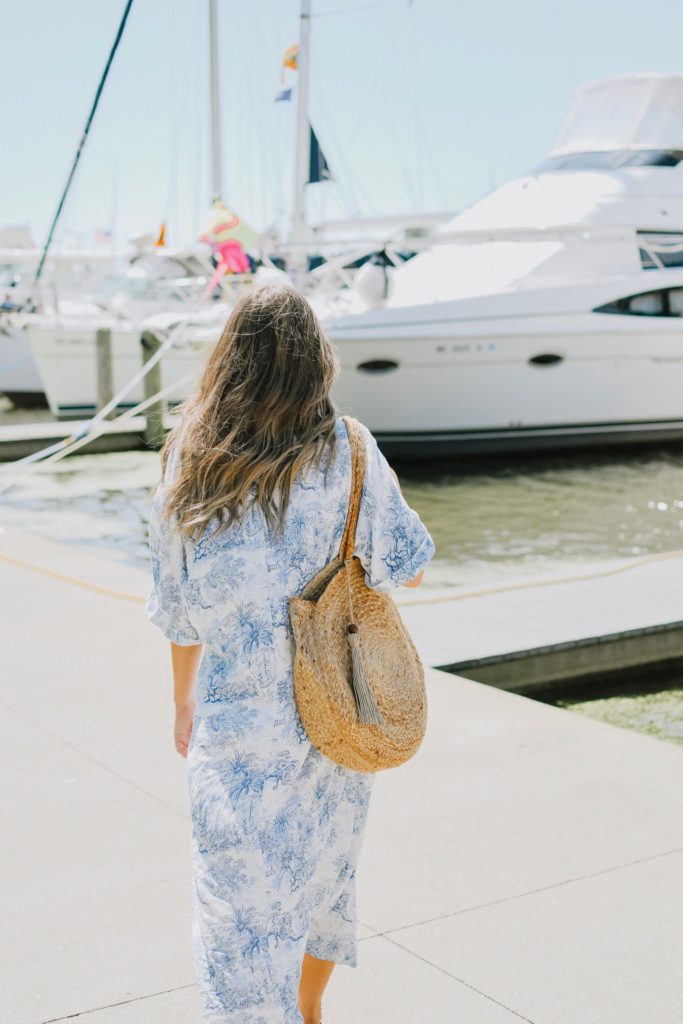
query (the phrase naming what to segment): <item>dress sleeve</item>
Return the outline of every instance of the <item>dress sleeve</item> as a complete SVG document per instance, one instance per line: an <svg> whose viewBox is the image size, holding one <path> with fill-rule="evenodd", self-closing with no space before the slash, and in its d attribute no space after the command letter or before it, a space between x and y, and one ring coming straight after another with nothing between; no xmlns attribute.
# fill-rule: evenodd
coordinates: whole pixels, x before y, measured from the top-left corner
<svg viewBox="0 0 683 1024"><path fill-rule="evenodd" d="M354 552L366 569L366 584L380 591L387 591L411 581L436 553L434 541L418 515L406 502L387 462L371 432L361 423L366 449L366 466L356 533Z"/></svg>
<svg viewBox="0 0 683 1024"><path fill-rule="evenodd" d="M182 535L162 514L165 498L165 486L169 481L175 468L172 455L168 461L162 485L156 491L152 501L149 524L149 549L152 573L152 584L145 607L146 615L152 623L160 628L166 638L179 645L193 645L202 642L189 617L185 594L187 571L185 547Z"/></svg>

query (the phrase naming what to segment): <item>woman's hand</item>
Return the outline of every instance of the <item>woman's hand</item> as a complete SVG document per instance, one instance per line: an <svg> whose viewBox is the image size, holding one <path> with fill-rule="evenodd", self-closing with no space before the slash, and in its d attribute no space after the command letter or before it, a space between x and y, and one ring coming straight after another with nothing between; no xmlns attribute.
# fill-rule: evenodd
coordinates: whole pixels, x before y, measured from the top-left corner
<svg viewBox="0 0 683 1024"><path fill-rule="evenodd" d="M195 703L176 707L175 723L174 728L174 738L176 750L182 757L186 758L192 730L195 711Z"/></svg>
<svg viewBox="0 0 683 1024"><path fill-rule="evenodd" d="M406 582L403 586L410 588L415 588L421 585L424 575L424 570L420 570L420 572L411 580Z"/></svg>
<svg viewBox="0 0 683 1024"><path fill-rule="evenodd" d="M174 737L177 752L183 757L187 756L196 704L195 695L195 683L204 650L203 644L180 645L170 642L171 651L174 687L174 702L176 710Z"/></svg>

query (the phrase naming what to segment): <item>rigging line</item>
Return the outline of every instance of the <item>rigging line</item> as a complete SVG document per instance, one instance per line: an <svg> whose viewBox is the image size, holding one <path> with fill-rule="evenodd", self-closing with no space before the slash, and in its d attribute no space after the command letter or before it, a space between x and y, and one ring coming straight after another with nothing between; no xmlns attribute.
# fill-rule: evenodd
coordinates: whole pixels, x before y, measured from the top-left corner
<svg viewBox="0 0 683 1024"><path fill-rule="evenodd" d="M177 241L179 237L179 214L178 191L179 169L179 111L178 80L174 70L179 65L177 43L177 4L172 2L166 27L167 33L167 51L171 57L168 63L168 71L167 90L169 99L168 120L168 172L166 201L161 223L165 226L165 245L169 244L169 240L172 231Z"/></svg>
<svg viewBox="0 0 683 1024"><path fill-rule="evenodd" d="M374 2L343 8L338 8L325 11L317 12L311 16L316 18L339 14L353 13L359 11L364 11L369 9L378 7L401 6L405 6L406 0L374 0ZM407 0L409 6L412 6L412 0Z"/></svg>
<svg viewBox="0 0 683 1024"><path fill-rule="evenodd" d="M387 105L385 112L385 120L394 138L398 157L397 162L399 166L409 200L415 213L421 212L420 204L415 192L414 183L410 170L406 161L402 144L400 131L397 127L391 105ZM394 52L393 56L400 62L400 55L396 36L393 29L393 25L390 20L387 29L387 35L391 35Z"/></svg>
<svg viewBox="0 0 683 1024"><path fill-rule="evenodd" d="M101 78L96 91L95 97L76 151L68 177L53 218L32 285L32 289L36 287L40 280L48 253L68 194L70 189L96 113L107 78L124 32L125 26L133 4L133 0L127 0L125 8Z"/></svg>
<svg viewBox="0 0 683 1024"><path fill-rule="evenodd" d="M421 165L420 169L421 189L422 187L423 165L422 160L426 160L438 193L442 209L449 208L448 198L440 174L429 134L425 129L424 121L420 115L422 91L418 72L420 61L421 50L419 46L418 27L416 23L415 8L412 2L409 9L410 33L414 42L415 58L411 63L413 74L414 119L416 132L416 145L418 149Z"/></svg>
<svg viewBox="0 0 683 1024"><path fill-rule="evenodd" d="M417 41L415 37L415 24L411 12L411 22L410 29L414 44L415 55L408 53L405 62L401 61L402 46L399 42L397 29L390 17L386 27L386 39L390 42L390 53L393 48L394 66L400 67L403 62L410 68L412 83L410 90L412 103L412 116L414 137L412 151L415 155L414 166L415 174L410 179L409 194L416 212L424 208L422 153L419 143L419 131L420 125L418 105L417 74L418 57L417 52ZM404 179L407 177L404 171Z"/></svg>
<svg viewBox="0 0 683 1024"><path fill-rule="evenodd" d="M267 156L263 178L267 197L264 203L262 222L267 225L266 229L269 233L275 226L279 236L286 220L287 173L288 155L292 146L284 146L284 139L292 133L286 123L290 104L286 103L273 104L272 96L267 102L271 105L268 117L268 128L270 132L271 144L261 148ZM282 51L282 38L289 38L289 33L282 19L282 9L279 5L263 19L261 7L257 7L259 22L257 37L267 55L265 62L268 66L279 67ZM274 76L270 88L274 96L277 83ZM266 160L263 154L260 159Z"/></svg>
<svg viewBox="0 0 683 1024"><path fill-rule="evenodd" d="M255 148L260 158L258 162L259 170L259 225L261 229L270 219L269 192L269 179L277 180L277 176L273 169L273 144L263 147L259 146L259 132L255 130ZM266 29L264 25L261 7L256 6L254 10L256 23L255 45L259 50L260 66L264 68L271 66L271 55L273 66L275 66L275 45L272 54L265 40ZM264 75L261 82L260 108L263 107L264 119L260 122L265 128L265 117L267 116L269 123L267 134L271 141L274 137L274 133L272 129L272 111L266 105L266 97L270 97L273 87L269 79ZM271 27L269 19L266 19L269 28Z"/></svg>
<svg viewBox="0 0 683 1024"><path fill-rule="evenodd" d="M354 174L352 166L347 157L348 143L341 147L335 124L334 117L327 118L326 114L329 107L327 100L327 95L323 87L321 77L316 80L316 90L320 100L320 105L324 114L325 129L330 137L336 150L336 161L339 166L343 165L346 170L347 180L343 182L336 178L336 183L340 190L349 200L357 218L361 213L361 201L365 202L371 211L375 208L370 198Z"/></svg>
<svg viewBox="0 0 683 1024"><path fill-rule="evenodd" d="M204 108L203 94L199 90L199 82L202 78L203 67L200 46L203 42L203 37L195 26L194 45L190 46L191 59L190 63L191 85L187 91L189 116L188 120L192 127L192 140L194 153L189 155L187 164L190 181L191 209L193 241L199 238L202 228L203 211L200 198L203 187L204 173L205 145L203 112ZM197 26L201 23L196 19L193 23Z"/></svg>
<svg viewBox="0 0 683 1024"><path fill-rule="evenodd" d="M422 138L423 130L420 114L420 91L419 86L420 82L419 71L420 57L418 33L413 6L409 10L409 30L414 50L413 60L408 53L408 60L412 76L412 88L413 124L415 135L416 163L416 185L421 205L424 209L425 202L424 197L424 147Z"/></svg>

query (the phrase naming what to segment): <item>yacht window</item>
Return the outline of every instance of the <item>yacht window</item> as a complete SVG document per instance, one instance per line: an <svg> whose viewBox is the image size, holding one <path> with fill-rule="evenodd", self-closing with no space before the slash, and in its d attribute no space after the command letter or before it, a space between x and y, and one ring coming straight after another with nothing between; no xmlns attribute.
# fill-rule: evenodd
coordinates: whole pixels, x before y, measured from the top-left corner
<svg viewBox="0 0 683 1024"><path fill-rule="evenodd" d="M675 252L677 251L668 252L662 249L655 250L659 263L657 263L649 251L644 249L640 249L640 256L641 264L643 269L660 269L660 265L667 268L683 266L683 251Z"/></svg>
<svg viewBox="0 0 683 1024"><path fill-rule="evenodd" d="M628 311L632 314L641 315L660 316L666 314L664 292L652 292L631 297L628 303Z"/></svg>
<svg viewBox="0 0 683 1024"><path fill-rule="evenodd" d="M667 267L683 266L683 232L654 232L638 231L637 236L643 241L640 250L640 258L643 269L658 269L662 266Z"/></svg>
<svg viewBox="0 0 683 1024"><path fill-rule="evenodd" d="M572 153L550 157L537 166L531 173L535 174L551 171L568 171L601 169L605 170L637 166L676 166L683 158L683 150L618 150Z"/></svg>
<svg viewBox="0 0 683 1024"><path fill-rule="evenodd" d="M668 293L669 303L669 315L676 316L683 316L683 288L670 289Z"/></svg>
<svg viewBox="0 0 683 1024"><path fill-rule="evenodd" d="M626 297L607 303L594 309L593 312L612 314L646 316L669 316L668 296L666 290L660 290ZM680 315L676 313L672 315Z"/></svg>

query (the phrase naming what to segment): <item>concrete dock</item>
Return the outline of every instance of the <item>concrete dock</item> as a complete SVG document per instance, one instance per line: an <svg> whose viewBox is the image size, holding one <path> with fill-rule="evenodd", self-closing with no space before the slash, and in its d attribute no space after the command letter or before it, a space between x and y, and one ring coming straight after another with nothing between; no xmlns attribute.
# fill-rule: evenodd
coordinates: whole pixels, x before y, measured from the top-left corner
<svg viewBox="0 0 683 1024"><path fill-rule="evenodd" d="M528 693L561 683L566 686L594 675L606 675L655 665L659 668L683 665L683 604L681 600L681 579L683 572L683 550L651 554L640 558L592 564L565 576L535 577L469 591L456 589L403 590L398 597L402 613L426 664L500 687Z"/></svg>
<svg viewBox="0 0 683 1024"><path fill-rule="evenodd" d="M337 966L326 994L324 1024L679 1024L683 1016L683 749L474 681L432 670L428 672L429 728L422 748L409 763L377 777L358 875L359 967ZM75 1019L84 1024L200 1024L190 941L189 834L185 763L173 750L169 644L143 616L148 574L77 545L59 544L13 530L0 534L2 673L0 704L3 818L3 1019L14 1024L49 1024ZM515 624L482 615L482 596L448 603L450 628L458 635L460 661L487 648L468 646L479 600L479 633L500 640ZM408 625L436 612L426 591L402 591L401 604ZM528 639L516 633L520 650Z"/></svg>

